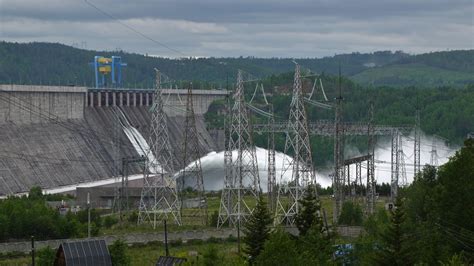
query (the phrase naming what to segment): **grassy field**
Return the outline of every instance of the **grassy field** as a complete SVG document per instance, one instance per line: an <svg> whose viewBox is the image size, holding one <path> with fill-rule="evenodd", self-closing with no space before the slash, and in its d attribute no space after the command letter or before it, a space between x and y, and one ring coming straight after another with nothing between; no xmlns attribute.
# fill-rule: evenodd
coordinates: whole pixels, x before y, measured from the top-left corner
<svg viewBox="0 0 474 266"><path fill-rule="evenodd" d="M135 232L133 233L160 232L164 230L161 224L157 225L156 229L153 229L151 225L147 224L137 226L135 222L124 221L122 224L115 225L111 228L102 228L100 234L101 235L118 235ZM171 222L168 223L168 228L170 232L177 231L200 230L215 228L210 226L211 221L210 220L213 213L219 211L220 203L220 197L216 196L207 196L208 206L208 221L209 221L207 226L200 224L196 223L192 224L188 224L184 223L187 220L183 220L184 225L179 226ZM331 196L320 196L321 204L322 208L325 212L328 223L330 226L332 224L333 210L333 202ZM376 203L376 207L379 208L383 207L385 203L386 198L379 198ZM246 202L250 204L255 204L255 200L247 197ZM363 207L363 202L360 202L361 206Z"/></svg>
<svg viewBox="0 0 474 266"><path fill-rule="evenodd" d="M220 265L244 265L244 260L238 253L237 242L221 242L211 243L207 242L197 243L199 241L194 241L193 243L185 244L184 243L170 244L169 249L170 255L177 257L184 258L188 261L183 265L204 265L205 258L207 254L212 254L211 249L215 249L217 260ZM128 247L127 254L130 257L132 266L155 265L159 257L166 255L164 244L157 242L144 245L134 245ZM24 256L6 259L0 259L0 266L22 266L31 265L31 256L26 254Z"/></svg>
<svg viewBox="0 0 474 266"><path fill-rule="evenodd" d="M222 243L213 243L191 244L185 244L178 246L169 247L170 255L187 259L187 263L184 265L202 265L205 259L204 257L213 247L216 248L218 260L220 265L243 265L244 261L238 254L237 243L233 242L226 242ZM132 259L132 265L155 265L158 258L165 255L165 247L161 244L154 244L152 245L147 245L142 247L138 246L130 247L128 253Z"/></svg>

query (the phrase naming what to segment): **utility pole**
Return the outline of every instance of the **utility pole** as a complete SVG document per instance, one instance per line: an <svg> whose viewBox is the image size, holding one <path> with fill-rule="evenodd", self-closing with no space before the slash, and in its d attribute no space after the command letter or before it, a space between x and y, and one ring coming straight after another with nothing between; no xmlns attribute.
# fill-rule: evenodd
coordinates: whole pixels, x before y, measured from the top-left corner
<svg viewBox="0 0 474 266"><path fill-rule="evenodd" d="M187 208L186 216L189 211L189 216L203 225L207 225L208 219L207 206L207 202L204 189L202 169L200 160L201 156L198 133L197 131L193 103L192 82L188 87L186 106L186 111L183 148L182 173L180 189L181 193L180 198L183 203L189 200L197 201L197 206L193 204ZM192 193L186 193L186 186L192 188ZM183 204L181 204L181 215L183 219ZM192 194L197 193L197 197Z"/></svg>
<svg viewBox="0 0 474 266"><path fill-rule="evenodd" d="M88 219L88 238L92 237L91 236L91 218L90 201L90 194L88 191L87 196L87 203Z"/></svg>
<svg viewBox="0 0 474 266"><path fill-rule="evenodd" d="M234 95L234 104L230 113L230 120L227 125L228 139L227 149L224 156L224 161L226 169L226 174L221 198L218 222L218 228L228 222L230 226L236 227L242 220L245 222L248 216L253 210L257 202L260 191L260 184L255 147L253 143L252 134L252 127L249 118L247 106L244 97L244 88L242 72L238 70L236 89ZM234 161L233 151L236 151L237 155Z"/></svg>
<svg viewBox="0 0 474 266"><path fill-rule="evenodd" d="M35 241L34 236L31 236L31 250L32 266L35 266Z"/></svg>
<svg viewBox="0 0 474 266"><path fill-rule="evenodd" d="M166 256L169 256L168 239L167 222L166 217L163 221L164 225L165 241L164 240L165 244L165 251Z"/></svg>
<svg viewBox="0 0 474 266"><path fill-rule="evenodd" d="M333 222L337 223L338 218L341 211L342 205L344 201L345 191L345 187L344 159L344 127L342 122L343 120L343 101L341 84L342 80L341 75L341 70L339 66L338 95L335 100L336 100L335 120L334 131L334 163L335 165L333 183L334 198L333 217Z"/></svg>
<svg viewBox="0 0 474 266"><path fill-rule="evenodd" d="M169 139L167 123L167 117L163 109L163 102L161 92L161 74L156 68L156 87L154 95L151 118L150 143L151 147L147 155L148 160L144 169L144 186L142 190L139 211L138 224L149 222L153 223L153 228L156 228L156 223L165 219L172 218L176 224L181 225L180 204L178 197L176 180L171 178L174 173L174 158Z"/></svg>
<svg viewBox="0 0 474 266"><path fill-rule="evenodd" d="M275 224L281 223L291 226L295 224L295 217L298 213L300 208L299 203L305 192L308 185L316 185L315 175L313 166L307 117L304 105L304 98L300 70L300 66L296 63L295 70L292 100L290 106L289 120L288 120L284 153L293 156L284 158L277 198ZM283 184L285 175L291 172L291 179L285 184Z"/></svg>

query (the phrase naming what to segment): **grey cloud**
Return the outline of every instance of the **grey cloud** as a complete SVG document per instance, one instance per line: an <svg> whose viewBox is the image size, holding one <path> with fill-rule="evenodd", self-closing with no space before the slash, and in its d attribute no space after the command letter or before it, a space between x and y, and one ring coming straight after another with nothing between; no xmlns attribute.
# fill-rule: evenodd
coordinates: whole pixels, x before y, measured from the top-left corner
<svg viewBox="0 0 474 266"><path fill-rule="evenodd" d="M473 49L473 6L473 1L409 0L392 1L376 0L346 1L339 0L255 1L206 0L164 1L138 0L134 1L116 0L89 0L102 9L143 33L190 56L236 56L245 55L268 57L316 57L356 51L367 52L378 50L402 50L415 53L448 49ZM9 41L49 41L69 44L87 40L88 48L109 50L119 47L127 51L175 57L180 56L141 37L90 7L82 0L0 0L0 38Z"/></svg>

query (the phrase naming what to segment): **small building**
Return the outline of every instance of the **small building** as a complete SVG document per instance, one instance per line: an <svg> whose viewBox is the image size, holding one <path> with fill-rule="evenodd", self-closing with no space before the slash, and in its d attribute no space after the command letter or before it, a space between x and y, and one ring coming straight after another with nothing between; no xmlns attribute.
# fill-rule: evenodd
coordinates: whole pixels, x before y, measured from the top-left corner
<svg viewBox="0 0 474 266"><path fill-rule="evenodd" d="M73 265L82 266L112 266L111 258L105 240L101 239L94 240L86 240L66 242L62 243L59 247L57 251L54 266L69 266Z"/></svg>

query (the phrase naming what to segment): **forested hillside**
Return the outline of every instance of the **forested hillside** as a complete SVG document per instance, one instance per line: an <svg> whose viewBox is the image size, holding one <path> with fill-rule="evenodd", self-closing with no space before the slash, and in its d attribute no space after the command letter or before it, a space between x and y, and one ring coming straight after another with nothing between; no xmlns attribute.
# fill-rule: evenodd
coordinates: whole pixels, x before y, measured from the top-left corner
<svg viewBox="0 0 474 266"><path fill-rule="evenodd" d="M461 87L466 84L474 83L474 50L468 51L451 51L430 53L405 57L392 63L377 67L371 68L351 76L353 80L361 84L368 84L378 86L382 85L387 86L417 86L428 87L451 86Z"/></svg>
<svg viewBox="0 0 474 266"><path fill-rule="evenodd" d="M173 59L153 57L144 55L127 53L123 51L93 51L80 49L56 43L16 43L0 42L0 83L47 84L71 84L92 86L94 79L92 68L89 64L95 55L110 56L119 54L128 65L124 71L124 87L148 87L153 85L153 68L158 68L174 80L193 80L197 86L213 87L224 86L227 80L234 80L238 68L242 69L256 77L262 78L274 74L279 74L292 71L294 67L293 59L287 58L257 58L251 57L225 58ZM396 52L385 51L370 53L353 53L321 58L301 58L296 60L304 67L318 73L337 74L340 66L343 75L349 77L362 84L389 85L402 86L413 85L426 87L448 85L461 87L466 84L474 82L472 70L474 69L474 50L468 51L454 51L411 56L400 51Z"/></svg>

